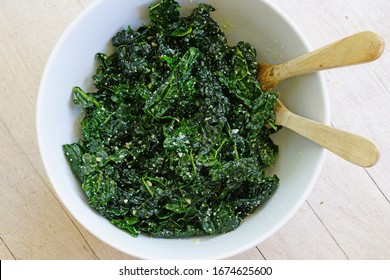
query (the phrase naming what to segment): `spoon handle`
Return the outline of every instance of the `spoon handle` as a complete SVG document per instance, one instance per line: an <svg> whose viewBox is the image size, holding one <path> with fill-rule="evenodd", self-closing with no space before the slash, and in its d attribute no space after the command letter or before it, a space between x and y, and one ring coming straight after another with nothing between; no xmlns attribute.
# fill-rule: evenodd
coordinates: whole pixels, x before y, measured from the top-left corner
<svg viewBox="0 0 390 280"><path fill-rule="evenodd" d="M380 154L376 145L366 138L326 125L301 117L291 112L278 100L275 107L276 119L277 124L281 125L290 129L307 138L350 162L362 167L370 167L376 164L380 158Z"/></svg>
<svg viewBox="0 0 390 280"><path fill-rule="evenodd" d="M279 81L296 76L311 73L322 70L363 63L375 60L381 56L384 50L384 40L380 35L370 31L365 31L347 37L316 50L308 53L282 64L276 65L273 70L275 75L279 76Z"/></svg>

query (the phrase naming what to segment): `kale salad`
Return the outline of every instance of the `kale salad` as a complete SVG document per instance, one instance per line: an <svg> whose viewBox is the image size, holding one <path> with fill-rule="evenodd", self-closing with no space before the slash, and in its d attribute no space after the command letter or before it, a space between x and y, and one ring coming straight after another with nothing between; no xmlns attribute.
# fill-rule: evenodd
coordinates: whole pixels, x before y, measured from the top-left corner
<svg viewBox="0 0 390 280"><path fill-rule="evenodd" d="M97 53L98 68L93 76L94 92L86 92L76 85L73 89L74 103L82 107L84 114L80 124L82 137L78 142L63 145L64 153L73 172L78 178L91 206L114 225L136 236L142 233L152 237L171 238L221 234L234 230L252 213L269 198L278 186L279 180L276 175L268 175L266 169L275 162L278 149L269 136L277 131L273 109L278 96L278 92L263 92L257 80L256 50L248 43L240 42L230 47L222 30L210 15L214 8L206 4L200 4L186 17L180 16L181 6L173 0L162 0L148 7L150 22L135 29L129 27L117 33L112 39L114 50L111 54Z"/></svg>

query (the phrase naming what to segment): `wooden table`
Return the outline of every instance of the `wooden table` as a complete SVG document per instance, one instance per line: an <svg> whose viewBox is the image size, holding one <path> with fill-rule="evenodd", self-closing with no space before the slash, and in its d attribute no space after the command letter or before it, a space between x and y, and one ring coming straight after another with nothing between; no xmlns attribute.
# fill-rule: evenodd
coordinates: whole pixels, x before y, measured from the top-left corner
<svg viewBox="0 0 390 280"><path fill-rule="evenodd" d="M0 4L0 201L0 259L133 259L128 256L109 247L90 234L67 213L56 196L44 172L37 147L35 125L35 106L41 75L48 57L58 38L72 21L93 0L33 0L2 0ZM333 126L365 136L376 142L382 154L380 162L372 168L364 169L353 165L328 152L322 172L311 194L298 212L280 231L264 242L231 259L390 259L390 151L388 143L390 138L390 54L386 52L377 62L324 72L331 105L331 122ZM363 0L272 0L293 19L309 40L314 49L356 32L370 30L380 33L390 43L390 2L386 0L367 1Z"/></svg>

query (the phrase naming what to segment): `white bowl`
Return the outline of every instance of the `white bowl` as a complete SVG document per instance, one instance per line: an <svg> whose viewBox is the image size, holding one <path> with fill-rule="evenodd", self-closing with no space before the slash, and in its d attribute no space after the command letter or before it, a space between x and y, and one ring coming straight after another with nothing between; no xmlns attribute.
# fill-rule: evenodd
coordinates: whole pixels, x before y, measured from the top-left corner
<svg viewBox="0 0 390 280"><path fill-rule="evenodd" d="M81 116L81 110L72 104L71 88L76 85L86 89L92 89L91 76L96 68L94 56L96 52L109 52L111 39L118 31L130 25L135 28L148 21L147 6L156 1L150 0L101 0L95 2L82 13L71 25L62 36L50 56L41 81L37 107L37 136L42 159L49 178L59 198L70 213L89 231L103 241L115 248L135 257L147 259L217 259L226 258L246 250L265 240L279 229L295 214L310 193L322 167L325 153L322 148L284 128L273 137L281 149L276 164L272 171L280 177L280 186L271 198L262 208L246 219L236 230L222 235L181 239L167 239L151 238L144 235L135 238L114 226L90 207L78 181L73 175L62 150L62 144L76 142L80 135L77 123ZM187 13L200 2L207 2L217 8L212 17L225 29L225 33L232 44L242 39L252 44L258 50L258 60L278 63L305 53L310 49L304 36L287 16L270 2L259 0L206 0L194 1L178 1L182 6L183 15ZM281 97L291 110L301 115L325 123L329 122L328 101L323 79L319 73L284 81L279 88L281 92Z"/></svg>

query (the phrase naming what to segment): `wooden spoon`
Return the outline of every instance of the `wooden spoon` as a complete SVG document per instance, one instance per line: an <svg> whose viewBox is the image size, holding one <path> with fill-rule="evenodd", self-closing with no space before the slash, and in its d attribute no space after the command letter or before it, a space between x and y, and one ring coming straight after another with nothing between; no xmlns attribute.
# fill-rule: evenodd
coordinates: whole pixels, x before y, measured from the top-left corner
<svg viewBox="0 0 390 280"><path fill-rule="evenodd" d="M376 164L380 158L380 154L375 144L369 140L363 137L326 125L299 116L289 111L282 103L279 99L278 99L274 109L276 116L276 124L286 127L307 138L321 146L338 155L348 161L362 167L370 167Z"/></svg>
<svg viewBox="0 0 390 280"><path fill-rule="evenodd" d="M363 63L375 60L381 56L384 50L384 41L381 36L373 32L365 31L350 36L314 51L303 55L281 64L274 65L265 63L259 64L258 78L264 91L272 89L278 85L280 81L296 76L311 73L322 70Z"/></svg>
<svg viewBox="0 0 390 280"><path fill-rule="evenodd" d="M327 69L373 61L381 56L384 50L384 39L379 35L372 32L361 32L345 38L341 40L317 50L306 54L282 64L275 65L267 64L259 64L259 70L258 79L263 89L267 90L271 90L281 81L288 78ZM376 145L366 138L326 125L301 117L289 111L278 98L274 109L276 116L276 123L292 130L345 159L350 162L363 167L370 167L376 164L380 158L380 154Z"/></svg>

